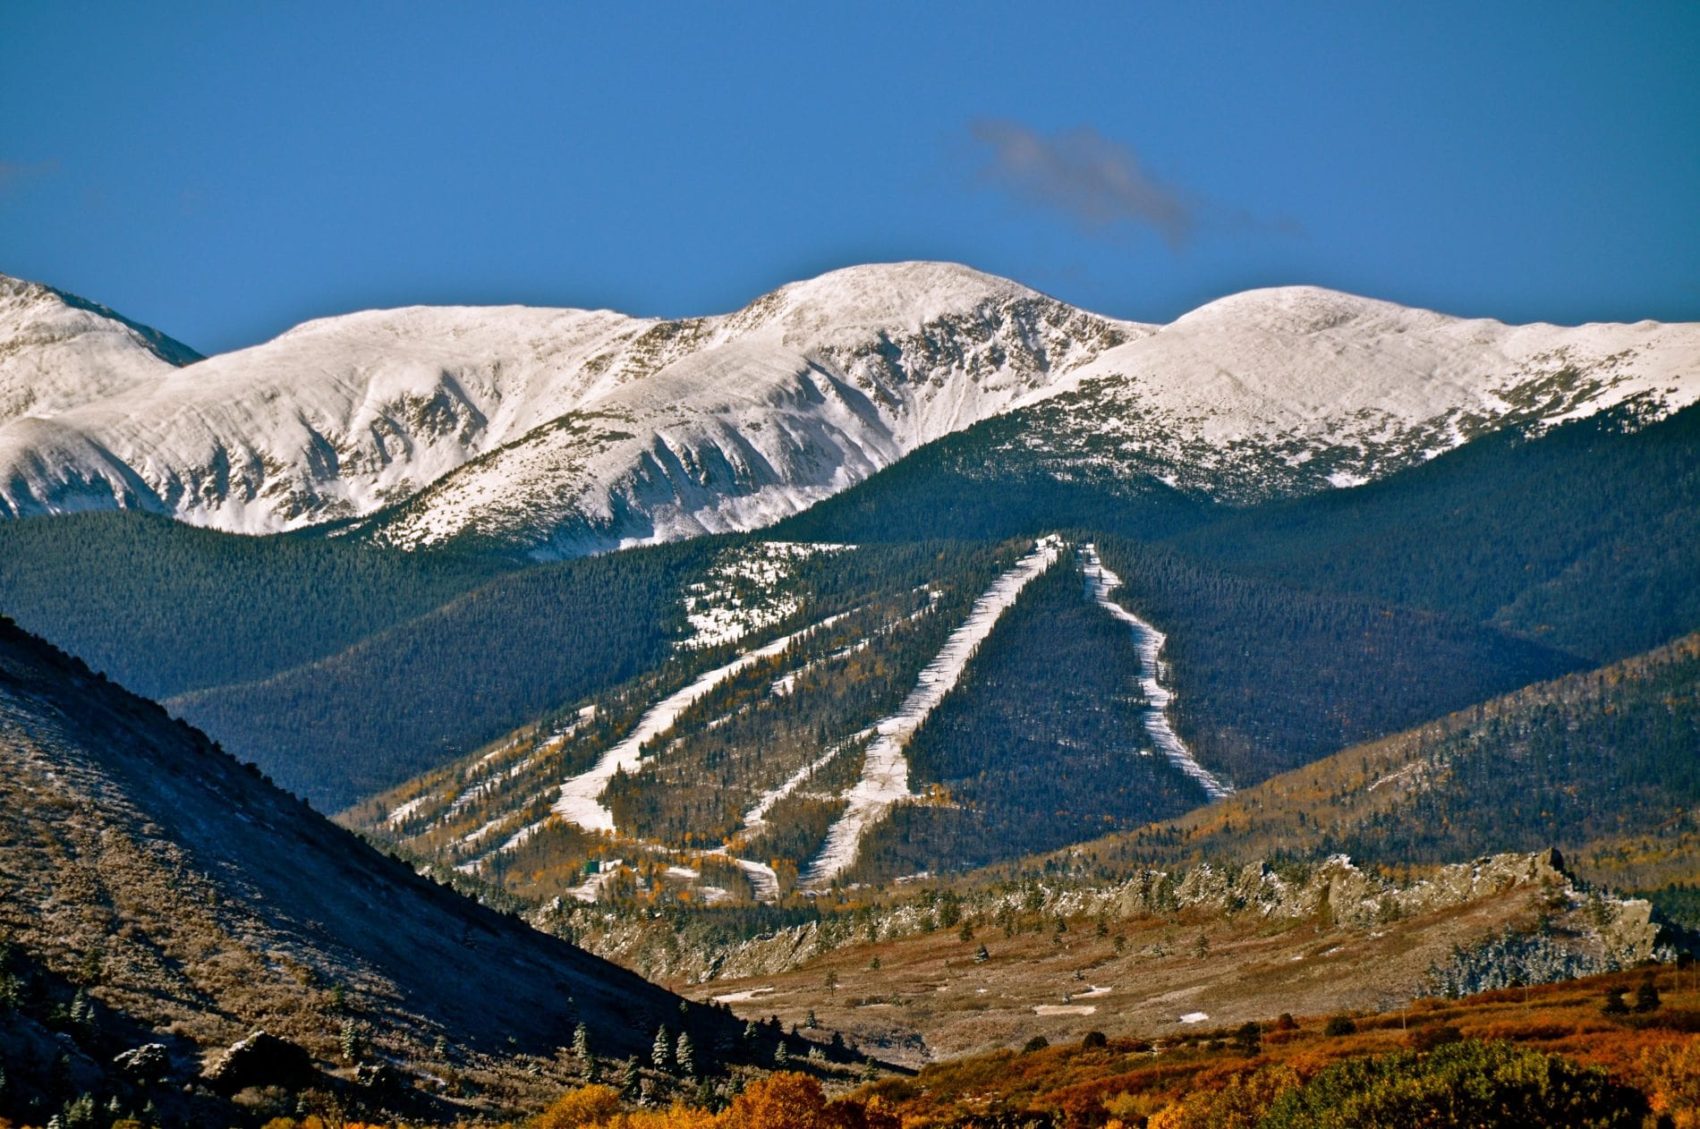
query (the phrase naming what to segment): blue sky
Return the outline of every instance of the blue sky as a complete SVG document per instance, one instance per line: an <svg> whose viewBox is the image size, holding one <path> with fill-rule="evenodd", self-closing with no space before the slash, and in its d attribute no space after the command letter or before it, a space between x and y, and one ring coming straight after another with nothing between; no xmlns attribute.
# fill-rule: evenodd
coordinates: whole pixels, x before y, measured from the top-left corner
<svg viewBox="0 0 1700 1129"><path fill-rule="evenodd" d="M0 6L0 270L73 290L212 352L256 342L310 316L409 302L527 302L667 315L726 311L785 281L860 261L931 257L963 261L1106 313L1158 321L1247 286L1303 282L1503 320L1700 320L1700 4L953 4L72 4L13 0Z"/></svg>

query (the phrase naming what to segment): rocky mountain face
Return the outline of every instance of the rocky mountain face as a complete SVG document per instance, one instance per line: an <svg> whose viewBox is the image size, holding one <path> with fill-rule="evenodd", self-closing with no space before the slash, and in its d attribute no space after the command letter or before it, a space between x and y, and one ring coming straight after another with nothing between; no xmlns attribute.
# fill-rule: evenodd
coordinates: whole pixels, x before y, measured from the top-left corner
<svg viewBox="0 0 1700 1129"><path fill-rule="evenodd" d="M1112 479L1142 472L1189 493L1241 505L1383 479L1487 434L1512 426L1533 432L1628 404L1643 421L1661 418L1700 399L1700 326L1657 323L1511 326L1487 319L1463 319L1311 287L1254 290L1213 301L1143 338L1108 350L1023 414L1014 447L1068 477Z"/></svg>
<svg viewBox="0 0 1700 1129"><path fill-rule="evenodd" d="M1337 856L1320 860L1102 873L1084 851L1063 866L913 887L800 924L737 939L689 922L680 933L615 907L563 904L543 909L539 921L702 998L724 1002L741 1014L823 1025L908 1066L1022 1043L1040 1033L1053 1044L1078 1041L1094 1031L1167 1043L1281 1015L1395 1012L1413 1000L1564 979L1672 956L1645 901L1612 898L1578 885L1553 852L1497 855L1390 879Z"/></svg>
<svg viewBox="0 0 1700 1129"><path fill-rule="evenodd" d="M1089 315L1002 280L949 265L901 264L852 269L781 289L723 317L660 321L578 310L423 308L369 312L307 323L271 342L114 391L96 388L74 409L41 414L0 433L0 507L19 515L104 504L148 508L216 528L263 533L366 515L406 502L372 526L380 541L414 547L475 535L545 556L764 524L858 481L922 443L982 419L1146 328Z"/></svg>
<svg viewBox="0 0 1700 1129"><path fill-rule="evenodd" d="M357 1083L381 1067L395 1092L446 1102L545 1097L574 1071L565 1049L582 1023L598 1057L646 1053L661 1022L692 1030L706 1055L733 1036L728 1016L684 1003L637 976L428 881L325 820L213 746L203 736L9 624L0 620L0 940L40 966L30 983L77 985L84 1016L123 1016L136 1042L161 1044L150 1056L152 1075L217 1089L221 1052L258 1028L292 1045L295 1067L308 1062L321 1087ZM8 1069L22 1079L51 1074L57 1045L50 1038L43 1052L7 1018Z"/></svg>
<svg viewBox="0 0 1700 1129"><path fill-rule="evenodd" d="M750 938L682 945L661 935L644 921L600 907L558 902L538 912L537 921L616 961L671 982L699 984L784 974L818 961L837 950L865 946L871 936L882 941L917 939L967 920L991 924L1022 912L1055 918L1121 921L1166 916L1246 915L1285 926L1326 916L1331 927L1367 932L1394 921L1460 909L1514 890L1540 891L1555 911L1590 910L1585 927L1580 913L1567 946L1591 966L1627 966L1653 957L1661 945L1660 928L1645 900L1595 897L1572 877L1556 851L1486 856L1473 862L1436 867L1419 879L1401 883L1362 869L1342 854L1302 867L1256 861L1237 866L1204 864L1170 870L1139 870L1111 883L1064 877L947 895L949 926L942 924L938 896L923 896L852 919L829 917Z"/></svg>
<svg viewBox="0 0 1700 1129"><path fill-rule="evenodd" d="M1689 325L1502 326L1299 286L1232 295L1160 328L1101 317L961 266L908 262L851 268L782 288L727 316L661 321L586 310L410 307L312 321L262 345L206 360L46 288L8 281L34 314L1 307L0 442L0 512L14 515L116 506L144 508L217 529L260 533L354 520L376 541L409 548L471 540L544 558L765 525L851 486L929 442L1013 409L1017 422L990 458L1036 457L1058 477L1156 480L1200 497L1237 502L1315 491L1379 478L1509 424L1546 425L1630 402L1652 419L1700 399L1700 327ZM42 325L81 326L55 336Z"/></svg>

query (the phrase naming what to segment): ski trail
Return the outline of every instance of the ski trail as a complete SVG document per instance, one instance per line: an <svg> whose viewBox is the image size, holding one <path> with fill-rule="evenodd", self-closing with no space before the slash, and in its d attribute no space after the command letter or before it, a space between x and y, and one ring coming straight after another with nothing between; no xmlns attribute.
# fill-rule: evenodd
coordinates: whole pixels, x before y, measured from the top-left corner
<svg viewBox="0 0 1700 1129"><path fill-rule="evenodd" d="M1102 564L1094 544L1081 545L1085 573L1097 603L1132 629L1141 660L1140 686L1149 706L1144 712L1145 728L1159 751L1176 767L1199 784L1213 801L1226 797L1233 790L1197 762L1171 726L1166 712L1174 696L1160 681L1164 665L1158 659L1167 636L1109 598L1109 593L1122 584L1121 577Z"/></svg>
<svg viewBox="0 0 1700 1129"><path fill-rule="evenodd" d="M680 714L716 687L761 660L783 653L794 641L839 621L844 615L835 615L791 634L779 638L706 673L649 709L628 736L607 750L591 769L562 783L559 796L551 812L586 830L612 832L616 830L611 811L600 802L600 795L617 771L634 771L641 765L643 744L673 728Z"/></svg>
<svg viewBox="0 0 1700 1129"><path fill-rule="evenodd" d="M756 900L766 902L773 902L779 900L780 886L776 872L770 866L733 856L727 856L751 881Z"/></svg>
<svg viewBox="0 0 1700 1129"><path fill-rule="evenodd" d="M803 875L801 885L819 887L827 885L853 863L865 833L884 816L894 802L910 796L905 746L931 713L954 688L971 658L1024 588L1057 561L1063 544L1060 537L1049 535L1038 540L1033 550L1002 575L976 600L966 621L952 633L933 660L921 671L917 684L895 713L875 724L875 737L866 750L862 778L847 795L849 806L830 830L822 850Z"/></svg>
<svg viewBox="0 0 1700 1129"><path fill-rule="evenodd" d="M753 830L764 824L768 813L774 805L791 794L811 776L825 767L837 756L856 741L871 734L873 730L862 730L850 738L832 745L820 758L806 765L776 788L763 794L755 805L743 814L742 823L745 830Z"/></svg>

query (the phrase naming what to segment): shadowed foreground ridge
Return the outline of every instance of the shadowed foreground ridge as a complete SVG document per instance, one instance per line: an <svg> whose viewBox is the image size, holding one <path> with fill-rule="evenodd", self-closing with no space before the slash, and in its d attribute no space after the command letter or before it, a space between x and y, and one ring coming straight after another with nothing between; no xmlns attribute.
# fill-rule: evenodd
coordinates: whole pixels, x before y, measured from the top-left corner
<svg viewBox="0 0 1700 1129"><path fill-rule="evenodd" d="M418 877L222 752L204 736L0 617L0 906L0 939L20 948L50 976L85 985L96 1009L133 1020L137 1037L167 1043L173 1077L193 1078L227 1046L259 1027L305 1047L325 1070L349 1075L348 1030L358 1031L370 1055L400 1068L409 1087L442 1089L450 1076L463 1097L493 1085L509 1097L549 1083L551 1068L582 1022L597 1057L645 1054L659 1024L689 1028L703 1048L730 1047L731 1017L684 1002L625 970Z"/></svg>

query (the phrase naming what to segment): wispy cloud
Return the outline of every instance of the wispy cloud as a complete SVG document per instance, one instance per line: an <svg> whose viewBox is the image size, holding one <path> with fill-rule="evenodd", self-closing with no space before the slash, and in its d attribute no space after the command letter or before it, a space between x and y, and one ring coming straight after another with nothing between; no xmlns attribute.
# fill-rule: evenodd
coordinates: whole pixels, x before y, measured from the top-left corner
<svg viewBox="0 0 1700 1129"><path fill-rule="evenodd" d="M1030 202L1061 211L1083 227L1094 230L1128 222L1155 230L1173 249L1185 245L1199 225L1200 203L1187 193L1148 173L1133 150L1086 127L1048 136L1009 120L983 119L971 124L972 137L986 150L985 179Z"/></svg>
<svg viewBox="0 0 1700 1129"><path fill-rule="evenodd" d="M37 162L20 162L0 160L0 193L13 188L34 179L50 175L59 171L59 161L55 159Z"/></svg>

